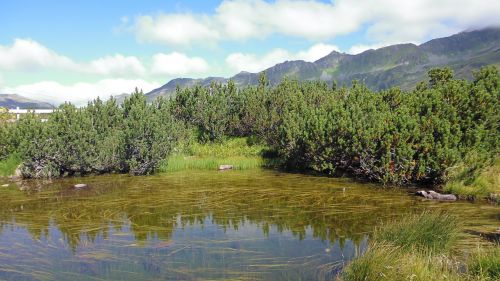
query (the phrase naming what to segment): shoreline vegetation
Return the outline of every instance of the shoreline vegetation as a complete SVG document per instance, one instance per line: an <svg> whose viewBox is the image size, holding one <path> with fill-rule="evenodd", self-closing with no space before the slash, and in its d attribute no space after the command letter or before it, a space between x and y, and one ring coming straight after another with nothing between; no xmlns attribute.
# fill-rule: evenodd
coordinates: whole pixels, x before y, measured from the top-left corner
<svg viewBox="0 0 500 281"><path fill-rule="evenodd" d="M158 172L168 172L186 170L217 170L220 165L231 164L235 170L245 170L258 168L269 167L268 162L264 156L267 147L259 144L253 144L249 139L240 137L221 141L216 143L200 143L195 140L186 143L180 144L174 153L164 162L160 166Z"/></svg>
<svg viewBox="0 0 500 281"><path fill-rule="evenodd" d="M347 88L316 81L299 81L284 79L279 85L271 86L265 76L261 76L259 85L239 88L231 81L225 85L214 83L207 87L197 86L178 90L172 98L160 98L148 104L143 93L137 90L120 105L113 99L104 102L98 99L81 108L65 103L43 123L35 114L28 114L18 122L0 122L0 175L8 175L19 162L23 178L46 178L111 173L129 173L133 175L142 175L186 169L213 169L222 164L231 164L237 169L263 167L278 167L284 170L308 172L327 175L342 175L388 185L405 186L422 185L436 187L468 199L488 197L497 199L500 192L499 177L500 133L500 75L496 66L488 66L475 73L472 81L454 79L450 68L433 69L429 71L429 80L421 82L414 90L406 92L396 88L375 92L355 81Z"/></svg>
<svg viewBox="0 0 500 281"><path fill-rule="evenodd" d="M424 213L387 223L375 229L371 240L365 252L346 266L337 278L342 281L361 280L412 280L416 281L437 280L498 280L500 276L500 248L497 244L491 247L482 246L468 253L453 250L457 240L462 230L459 218L442 213L423 212Z"/></svg>
<svg viewBox="0 0 500 281"><path fill-rule="evenodd" d="M269 167L334 176L339 175L396 186L432 186L468 199L493 197L498 205L500 190L500 75L496 67L490 66L475 73L472 81L454 79L452 71L447 68L429 70L429 81L420 83L413 91L404 92L397 87L375 93L356 81L348 88L315 81L300 82L286 79L276 86L271 86L263 75L259 85L239 89L232 83L181 89L170 99L160 98L149 104L142 92L136 91L120 105L113 98L105 102L98 99L81 108L64 103L44 123L35 114L29 114L17 122L0 121L0 176L12 175L19 165L22 178L50 178L111 173L125 173L140 175L193 169L216 170L219 165L228 164L242 170ZM336 278L340 280L498 280L500 276L500 252L497 240L494 247L478 246L478 250L465 253L459 249L456 242L463 233L459 218L443 213L425 212L385 224L375 229L365 252L345 266Z"/></svg>

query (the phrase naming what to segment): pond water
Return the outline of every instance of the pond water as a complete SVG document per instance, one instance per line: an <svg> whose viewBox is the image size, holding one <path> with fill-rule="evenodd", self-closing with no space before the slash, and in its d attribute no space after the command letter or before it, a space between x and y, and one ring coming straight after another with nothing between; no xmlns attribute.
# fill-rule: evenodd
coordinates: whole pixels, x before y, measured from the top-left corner
<svg viewBox="0 0 500 281"><path fill-rule="evenodd" d="M217 172L211 171L190 171L143 177L116 175L55 180L51 182L27 181L0 188L0 279L13 280L331 280L348 261L363 252L373 228L383 221L406 214L427 210L451 212L460 216L468 230L495 230L500 224L500 210L497 206L464 202L430 202L411 196L407 191L378 188L374 185L355 183L349 180L284 173L262 170ZM86 182L90 187L76 191L72 186L79 182ZM478 239L463 236L464 245L478 243Z"/></svg>

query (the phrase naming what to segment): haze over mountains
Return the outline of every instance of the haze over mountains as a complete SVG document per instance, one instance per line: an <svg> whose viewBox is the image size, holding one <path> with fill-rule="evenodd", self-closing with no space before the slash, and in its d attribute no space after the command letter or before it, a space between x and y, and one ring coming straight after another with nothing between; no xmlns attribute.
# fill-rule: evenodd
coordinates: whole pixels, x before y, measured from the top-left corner
<svg viewBox="0 0 500 281"><path fill-rule="evenodd" d="M373 50L368 50L356 55L341 53L334 51L328 55L314 62L308 62L300 60L283 62L265 70L267 77L272 85L279 83L285 77L301 80L321 80L329 82L335 81L339 85L349 86L353 79L364 82L370 89L377 90L398 86L404 89L411 89L420 81L425 80L427 72L431 68L439 66L449 66L454 70L457 77L471 79L472 71L478 69L482 66L491 64L500 66L500 28L489 28L485 29L463 32L444 38L434 39L420 45L410 44L397 44ZM177 87L189 87L198 84L206 86L213 82L226 83L230 79L234 81L237 86L256 85L259 79L260 73L241 72L230 78L218 77L210 77L202 79L181 78L173 79L166 84L146 94L150 101L159 96L166 96L174 94ZM36 108L46 108L49 104L26 99L18 95L0 95L0 106L11 107ZM117 99L122 100L127 95L119 95Z"/></svg>

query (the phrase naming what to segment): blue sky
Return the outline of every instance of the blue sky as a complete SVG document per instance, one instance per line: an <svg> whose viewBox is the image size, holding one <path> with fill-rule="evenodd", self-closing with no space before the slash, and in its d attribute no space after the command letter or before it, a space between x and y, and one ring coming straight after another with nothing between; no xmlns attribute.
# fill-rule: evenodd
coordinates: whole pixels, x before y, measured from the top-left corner
<svg viewBox="0 0 500 281"><path fill-rule="evenodd" d="M463 30L500 24L500 1L442 0L344 0L330 1L308 0L281 0L275 1L253 0L201 1L136 1L130 0L110 1L19 1L1 0L0 5L0 93L15 93L36 99L57 103L67 100L77 103L83 103L97 96L105 97L131 91L136 86L148 91L178 77L232 76L240 71L258 72L279 62L298 59L314 61L334 50L355 54L370 48L376 48L392 44L410 42L418 44L435 37L447 36Z"/></svg>

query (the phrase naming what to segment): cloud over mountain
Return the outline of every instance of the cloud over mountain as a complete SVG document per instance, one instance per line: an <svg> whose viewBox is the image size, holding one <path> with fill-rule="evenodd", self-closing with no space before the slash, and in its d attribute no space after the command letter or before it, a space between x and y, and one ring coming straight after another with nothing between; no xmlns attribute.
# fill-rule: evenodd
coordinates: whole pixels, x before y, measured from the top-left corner
<svg viewBox="0 0 500 281"><path fill-rule="evenodd" d="M423 0L419 1L407 0L339 0L328 3L315 0L280 0L269 2L261 0L227 0L221 2L212 14L181 13L160 13L153 15L139 15L129 28L135 33L138 40L173 45L182 45L197 44L212 45L222 41L238 41L258 38L262 39L274 35L289 36L314 41L323 41L360 30L366 26L365 36L374 43L386 45L401 42L421 42L432 37L449 35L468 28L500 25L500 2L495 0L484 0L480 2L467 0Z"/></svg>

